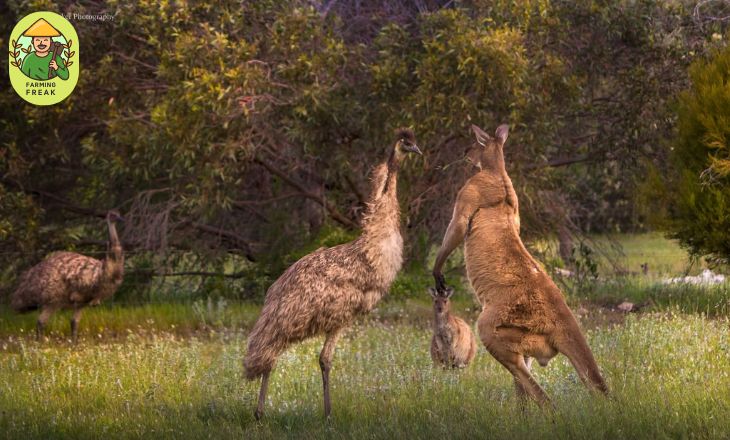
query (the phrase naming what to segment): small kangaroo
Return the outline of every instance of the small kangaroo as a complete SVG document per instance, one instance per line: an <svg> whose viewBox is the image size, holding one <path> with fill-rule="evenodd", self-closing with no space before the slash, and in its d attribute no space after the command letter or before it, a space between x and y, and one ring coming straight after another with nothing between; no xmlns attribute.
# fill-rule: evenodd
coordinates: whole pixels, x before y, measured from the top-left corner
<svg viewBox="0 0 730 440"><path fill-rule="evenodd" d="M432 359L435 365L447 368L464 368L473 360L477 348L474 335L465 321L450 312L450 298L454 292L453 288L447 288L444 292L440 292L430 287L429 291L433 299L434 311L434 334L432 338L430 351Z"/></svg>
<svg viewBox="0 0 730 440"><path fill-rule="evenodd" d="M513 375L518 396L528 396L541 404L549 402L549 398L530 373L531 356L544 367L558 352L568 356L584 385L607 394L608 389L585 339L560 290L540 265L526 249L519 235L519 214L516 195L504 164L503 147L508 135L508 125L502 125L496 129L495 137L490 136L478 127L472 125L477 141L469 155L477 160L481 170L469 179L458 193L452 218L437 256L433 271L438 292L446 291L445 281L441 271L446 258L461 242L465 242L465 259L468 278L483 309L478 319L479 336L488 351Z"/></svg>

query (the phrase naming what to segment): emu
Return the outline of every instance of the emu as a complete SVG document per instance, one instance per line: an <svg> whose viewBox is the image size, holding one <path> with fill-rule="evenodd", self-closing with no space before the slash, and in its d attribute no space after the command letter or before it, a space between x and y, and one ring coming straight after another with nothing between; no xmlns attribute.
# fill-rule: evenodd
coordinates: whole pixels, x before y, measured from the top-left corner
<svg viewBox="0 0 730 440"><path fill-rule="evenodd" d="M429 291L433 299L434 311L434 323L433 327L434 333L432 338L430 352L434 364L448 368L464 368L473 360L477 348L474 336L466 322L450 312L450 298L454 292L453 288L448 288L443 292L439 292L431 287Z"/></svg>
<svg viewBox="0 0 730 440"><path fill-rule="evenodd" d="M78 325L83 308L90 305L97 305L115 293L123 279L124 258L115 223L123 219L116 210L110 210L106 216L109 239L105 258L101 260L70 252L54 252L41 262L24 272L19 279L19 283L11 298L11 307L17 312L22 313L40 309L40 313L37 320L36 334L38 341L42 337L45 326L51 315L59 309L72 309L71 327L72 341L76 344L78 336Z"/></svg>
<svg viewBox="0 0 730 440"><path fill-rule="evenodd" d="M422 154L410 129L400 129L396 132L397 138L388 160L374 169L370 197L363 220L362 235L354 241L330 248L321 248L294 263L268 289L262 311L249 336L247 353L244 362L246 377L251 381L261 376L261 384L255 418L259 419L263 415L270 374L280 353L292 344L317 335L325 334L325 341L319 357L323 385L324 413L327 418L331 412L329 376L336 343L342 332L357 316L368 313L386 293L401 267L403 242L400 230L400 215L397 194L397 177L401 163L409 153Z"/></svg>
<svg viewBox="0 0 730 440"><path fill-rule="evenodd" d="M608 389L585 339L561 292L541 266L528 252L519 236L519 215L516 194L504 165L503 147L508 135L508 126L504 125L497 128L494 139L477 126L472 126L477 142L472 149L476 149L481 171L470 178L458 193L451 221L446 232L433 269L437 290L442 291L446 288L441 269L448 255L464 240L465 246L465 258L468 278L483 309L478 319L478 333L486 349L513 375L518 396L532 398L541 404L549 402L549 398L530 373L531 358L535 358L543 367L559 352L568 357L584 384L592 389L607 393Z"/></svg>

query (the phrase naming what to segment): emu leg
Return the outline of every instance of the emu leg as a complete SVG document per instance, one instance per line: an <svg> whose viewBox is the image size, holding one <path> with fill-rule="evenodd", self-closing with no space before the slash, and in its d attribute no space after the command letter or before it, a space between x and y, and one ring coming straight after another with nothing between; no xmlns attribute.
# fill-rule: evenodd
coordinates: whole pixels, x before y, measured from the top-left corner
<svg viewBox="0 0 730 440"><path fill-rule="evenodd" d="M46 324L50 317L55 311L56 309L52 307L43 307L37 319L36 333L36 337L39 342L43 335Z"/></svg>
<svg viewBox="0 0 730 440"><path fill-rule="evenodd" d="M270 371L268 371L263 374L261 382L261 386L258 401L257 408L254 414L256 420L260 420L262 418L264 411L268 386L269 381Z"/></svg>
<svg viewBox="0 0 730 440"><path fill-rule="evenodd" d="M82 310L81 306L74 309L74 311L71 320L71 331L72 341L74 345L77 344L78 336L78 324L80 320Z"/></svg>
<svg viewBox="0 0 730 440"><path fill-rule="evenodd" d="M319 361L322 373L323 385L324 407L325 417L329 419L331 411L330 395L329 376L336 343L340 336L341 330L339 329L327 334L325 342L320 355Z"/></svg>

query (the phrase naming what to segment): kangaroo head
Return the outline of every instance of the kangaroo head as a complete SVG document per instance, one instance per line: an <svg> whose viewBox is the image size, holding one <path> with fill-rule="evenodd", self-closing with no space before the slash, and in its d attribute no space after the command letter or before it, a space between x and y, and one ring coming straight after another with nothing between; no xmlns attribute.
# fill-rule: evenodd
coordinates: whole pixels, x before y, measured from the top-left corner
<svg viewBox="0 0 730 440"><path fill-rule="evenodd" d="M433 300L434 307L434 311L437 316L440 316L448 314L450 310L450 297L454 294L454 289L451 287L447 287L442 293L433 288L429 288L429 292Z"/></svg>
<svg viewBox="0 0 730 440"><path fill-rule="evenodd" d="M488 134L479 127L475 125L470 126L476 137L476 141L467 152L466 159L477 167L482 170L489 170L500 171L504 170L503 146L507 139L509 131L508 125L502 124L496 130L494 138Z"/></svg>

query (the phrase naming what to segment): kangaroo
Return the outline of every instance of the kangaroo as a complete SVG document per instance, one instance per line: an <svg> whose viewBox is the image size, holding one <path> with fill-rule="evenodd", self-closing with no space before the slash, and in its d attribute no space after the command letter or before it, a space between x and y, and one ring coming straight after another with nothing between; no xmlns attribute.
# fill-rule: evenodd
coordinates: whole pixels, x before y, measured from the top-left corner
<svg viewBox="0 0 730 440"><path fill-rule="evenodd" d="M450 298L454 292L453 288L448 288L442 293L430 287L429 291L433 299L434 311L434 334L432 338L430 352L434 364L449 368L464 368L473 360L477 348L474 336L466 322L450 312Z"/></svg>
<svg viewBox="0 0 730 440"><path fill-rule="evenodd" d="M531 358L535 358L543 367L559 352L567 356L586 386L604 393L609 392L588 345L560 290L537 261L528 252L519 236L519 216L517 198L504 164L503 149L509 130L507 125L498 126L494 139L478 127L472 125L477 141L470 152L471 157L477 157L481 170L467 181L458 194L452 218L437 256L433 271L437 290L442 292L446 289L442 268L449 254L463 241L465 245L465 259L468 278L483 309L478 319L479 337L490 354L513 375L518 396L532 398L541 404L549 402L549 398L530 373Z"/></svg>

